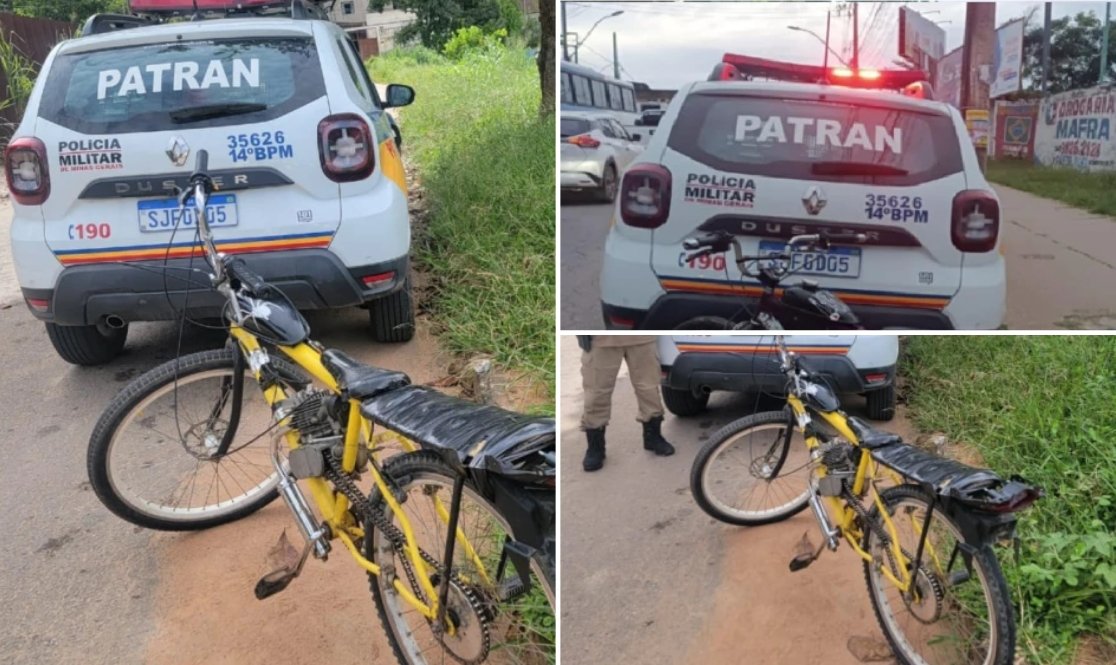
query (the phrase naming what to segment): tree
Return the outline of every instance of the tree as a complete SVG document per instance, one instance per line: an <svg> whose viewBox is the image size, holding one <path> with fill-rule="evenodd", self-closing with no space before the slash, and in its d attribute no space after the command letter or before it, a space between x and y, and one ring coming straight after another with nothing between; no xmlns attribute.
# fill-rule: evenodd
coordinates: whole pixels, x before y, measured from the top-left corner
<svg viewBox="0 0 1116 665"><path fill-rule="evenodd" d="M1100 53L1103 34L1103 21L1091 11L1057 19L1051 21L1050 68L1048 79L1048 92L1055 93L1097 85L1100 75ZM1041 23L1025 32L1023 47L1024 80L1028 90L1039 90L1042 76L1042 56L1043 28ZM1110 25L1108 63L1116 65L1116 31Z"/></svg>
<svg viewBox="0 0 1116 665"><path fill-rule="evenodd" d="M395 8L413 13L416 17L414 22L399 31L397 39L402 42L410 42L417 38L423 46L440 50L459 28L477 26L490 33L501 28L508 30L508 34L516 34L522 30L522 16L515 4L498 0L395 0L391 3ZM369 0L369 11L383 11L389 0Z"/></svg>
<svg viewBox="0 0 1116 665"><path fill-rule="evenodd" d="M10 0L2 4L10 7L13 12L20 15L72 22L76 23L84 20L92 14L107 12L117 13L126 12L126 0Z"/></svg>
<svg viewBox="0 0 1116 665"><path fill-rule="evenodd" d="M539 5L540 13L540 46L538 54L538 65L540 76L541 91L540 116L553 115L555 110L555 63L556 57L554 36L555 32L555 3L548 0L541 0Z"/></svg>

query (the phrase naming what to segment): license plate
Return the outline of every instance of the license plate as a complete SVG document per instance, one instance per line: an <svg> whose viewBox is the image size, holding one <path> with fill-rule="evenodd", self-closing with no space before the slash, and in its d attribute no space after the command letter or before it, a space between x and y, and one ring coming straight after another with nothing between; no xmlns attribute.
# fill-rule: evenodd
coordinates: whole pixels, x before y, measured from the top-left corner
<svg viewBox="0 0 1116 665"><path fill-rule="evenodd" d="M159 232L170 231L177 227L181 230L196 228L197 212L191 199L184 208L180 208L176 198L138 201L137 209L140 232ZM210 197L207 206L207 220L210 227L220 227L235 226L239 223L235 194L218 194Z"/></svg>
<svg viewBox="0 0 1116 665"><path fill-rule="evenodd" d="M826 251L792 251L791 271L796 274L816 275L847 278L859 278L861 262L861 248L853 247L833 247ZM785 251L785 245L779 242L763 241L760 245L760 254L777 254Z"/></svg>

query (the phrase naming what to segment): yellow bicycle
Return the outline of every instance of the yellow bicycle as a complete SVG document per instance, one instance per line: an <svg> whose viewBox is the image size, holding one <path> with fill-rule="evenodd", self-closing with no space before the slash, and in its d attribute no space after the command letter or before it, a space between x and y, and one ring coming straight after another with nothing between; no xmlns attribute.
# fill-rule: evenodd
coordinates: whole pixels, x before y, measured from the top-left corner
<svg viewBox="0 0 1116 665"><path fill-rule="evenodd" d="M756 526L785 520L810 506L825 541L816 550L805 540L790 564L791 572L805 569L827 548L835 551L843 540L862 560L872 605L892 650L903 665L1011 665L1014 657L1015 636L1014 611L993 545L1015 539L1016 514L1042 496L1042 491L1019 479L1005 480L989 470L974 468L903 443L898 435L874 429L866 422L842 412L836 395L779 339L779 364L787 379L787 405L785 410L755 413L724 426L699 452L691 471L691 490L699 506L714 518L735 525Z"/></svg>
<svg viewBox="0 0 1116 665"><path fill-rule="evenodd" d="M255 592L261 600L288 587L310 555L325 560L337 540L368 574L374 603L400 663L554 663L555 497L555 422L455 399L425 387L411 385L406 374L362 365L338 350L328 350L310 339L308 324L277 288L271 287L240 259L218 254L204 213L215 184L207 174L207 154L201 150L189 186L179 197L184 210L191 197L197 211L198 235L210 267L213 287L227 299L228 346L178 357L136 378L114 398L95 427L89 444L88 469L93 489L106 508L135 525L160 530L195 530L232 522L283 496L305 541L301 554L287 544L284 564L258 581ZM246 376L258 383L261 392L243 390ZM372 480L367 492L358 485L366 475ZM300 488L300 480L309 491L315 511Z"/></svg>

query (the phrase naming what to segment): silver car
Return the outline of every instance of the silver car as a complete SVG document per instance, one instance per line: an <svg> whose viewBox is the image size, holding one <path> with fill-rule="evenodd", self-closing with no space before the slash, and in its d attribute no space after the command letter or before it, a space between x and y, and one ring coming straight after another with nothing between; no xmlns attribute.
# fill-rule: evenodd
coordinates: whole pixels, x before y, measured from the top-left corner
<svg viewBox="0 0 1116 665"><path fill-rule="evenodd" d="M561 153L561 185L563 192L589 192L599 201L608 203L614 201L620 176L634 158L643 150L639 134L631 134L613 117L606 113L572 113L562 113L560 121Z"/></svg>

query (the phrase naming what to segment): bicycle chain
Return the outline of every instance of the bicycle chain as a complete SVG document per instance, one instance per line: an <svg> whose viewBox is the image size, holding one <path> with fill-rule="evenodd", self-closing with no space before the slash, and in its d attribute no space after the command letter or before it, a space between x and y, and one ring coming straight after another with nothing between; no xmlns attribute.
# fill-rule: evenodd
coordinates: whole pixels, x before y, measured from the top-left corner
<svg viewBox="0 0 1116 665"><path fill-rule="evenodd" d="M324 477L346 496L350 503L365 519L365 525L369 521L389 539L405 572L415 596L421 598L423 593L405 550L406 537L391 521L382 509L374 505L360 490L352 479L341 470L339 460L327 452L325 456L327 462ZM491 612L479 598L473 588L462 580L457 573L450 571L449 580L462 594L479 620L482 637L482 648L479 656L471 660L462 659L444 643L445 631L435 633L451 658L465 665L478 665L486 659L490 649L490 635L489 624L493 617ZM419 548L421 558L440 575L444 574L441 563L423 549ZM397 489L389 476L380 473L392 491Z"/></svg>
<svg viewBox="0 0 1116 665"><path fill-rule="evenodd" d="M843 489L843 496L847 502L864 522L868 528L875 532L880 539L891 570L898 577L898 568L890 544L891 538L878 519L873 520L861 504L855 498L846 485ZM919 564L919 570L925 574L934 592L936 601L940 604L944 599L944 590L937 575L923 564ZM900 552L909 560L913 560L914 556L900 545ZM925 624L929 623L920 619L917 614L911 613L916 619Z"/></svg>

